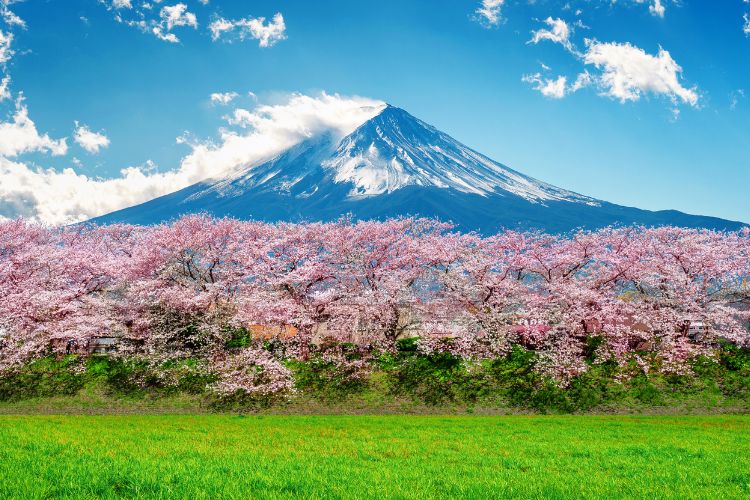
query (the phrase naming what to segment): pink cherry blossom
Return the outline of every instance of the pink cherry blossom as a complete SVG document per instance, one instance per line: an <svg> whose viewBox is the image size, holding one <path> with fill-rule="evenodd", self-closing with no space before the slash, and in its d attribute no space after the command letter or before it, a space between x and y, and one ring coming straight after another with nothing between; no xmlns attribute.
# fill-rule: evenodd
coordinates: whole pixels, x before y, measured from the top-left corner
<svg viewBox="0 0 750 500"><path fill-rule="evenodd" d="M289 377L276 359L260 349L260 341L275 340L286 356L306 358L320 342L353 342L361 351L394 350L398 339L419 336L421 350L446 350L465 359L497 358L518 344L537 353L537 370L563 384L587 370L586 347L592 337L600 338L593 362L614 361L624 366L633 361L645 371L654 368L643 360L657 358L659 370L683 373L696 355L713 355L720 341L747 344L750 315L750 230L731 233L679 228L608 228L563 236L532 232L508 231L489 236L455 233L449 225L430 220L405 218L382 222L341 220L335 223L271 224L191 215L168 224L146 227L121 225L48 228L18 220L0 222L0 371L51 353L89 355L99 338L115 338L119 356L138 356L157 365L169 359L197 357L222 376L217 391L266 391L263 387L286 388ZM231 331L247 331L258 337L252 347L239 353L225 347Z"/></svg>

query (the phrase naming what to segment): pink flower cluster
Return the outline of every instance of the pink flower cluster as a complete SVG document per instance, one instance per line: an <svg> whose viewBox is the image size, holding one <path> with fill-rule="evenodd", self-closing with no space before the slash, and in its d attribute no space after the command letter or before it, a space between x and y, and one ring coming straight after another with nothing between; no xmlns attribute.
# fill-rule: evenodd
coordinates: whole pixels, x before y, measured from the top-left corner
<svg viewBox="0 0 750 500"><path fill-rule="evenodd" d="M213 387L219 394L234 394L239 392L263 396L294 392L294 386L291 372L278 360L267 351L259 349L246 348L241 350L237 353L221 355L213 361L214 370L219 375L219 379Z"/></svg>
<svg viewBox="0 0 750 500"><path fill-rule="evenodd" d="M311 346L322 339L354 343L365 348L393 349L399 338L420 336L423 351L446 350L469 360L503 356L516 344L538 352L538 370L563 383L587 369L593 337L598 339L593 359L680 372L695 355L710 355L721 340L747 344L750 301L750 237L747 230L733 233L674 228L611 228L565 236L509 231L486 237L453 232L449 225L425 219L400 219L383 222L277 224L188 216L169 224L145 227L123 225L46 228L19 220L0 222L0 371L49 353L89 353L101 338L116 344L119 355L139 355L156 361L188 355L206 360L223 376L217 388L223 392L256 386L260 392L284 386L285 369L253 347L239 354L226 351L227 332L243 327L260 339L274 338L286 347L286 356L307 357Z"/></svg>

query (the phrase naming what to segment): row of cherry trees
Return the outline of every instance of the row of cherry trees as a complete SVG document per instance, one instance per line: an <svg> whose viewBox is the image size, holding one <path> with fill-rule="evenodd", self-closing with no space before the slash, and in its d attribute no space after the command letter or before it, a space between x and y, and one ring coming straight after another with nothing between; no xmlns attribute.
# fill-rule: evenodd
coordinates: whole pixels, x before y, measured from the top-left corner
<svg viewBox="0 0 750 500"><path fill-rule="evenodd" d="M146 357L156 363L182 357L200 357L223 376L216 389L227 392L256 386L267 392L287 387L288 374L278 360L256 345L239 352L226 348L228 337L242 327L266 337L277 334L287 356L307 357L311 345L323 338L356 343L364 350L393 349L400 337L418 335L424 351L447 350L466 359L499 358L517 344L537 352L537 369L563 383L588 369L586 359L593 359L681 372L697 354L710 355L719 338L738 343L747 343L750 299L750 237L747 230L733 233L673 228L619 228L557 236L540 233L507 231L488 237L453 232L449 225L422 219L402 219L383 222L276 224L187 216L170 224L148 227L122 225L46 228L19 220L0 222L0 370L9 369L50 353L85 352L96 337L119 337L118 355ZM697 341L687 335L688 321L708 325L707 335Z"/></svg>

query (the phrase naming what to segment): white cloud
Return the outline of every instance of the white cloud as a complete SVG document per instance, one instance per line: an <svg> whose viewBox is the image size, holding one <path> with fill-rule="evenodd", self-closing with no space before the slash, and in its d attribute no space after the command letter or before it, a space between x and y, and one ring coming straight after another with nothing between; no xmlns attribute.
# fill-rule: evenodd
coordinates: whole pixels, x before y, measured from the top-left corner
<svg viewBox="0 0 750 500"><path fill-rule="evenodd" d="M269 47L282 40L287 38L285 33L286 29L283 17L280 13L276 13L273 18L268 24L264 24L265 19L261 17L256 19L253 19L248 22L248 29L252 38L257 39L260 47Z"/></svg>
<svg viewBox="0 0 750 500"><path fill-rule="evenodd" d="M160 11L160 21L157 23L152 21L151 28L152 33L158 38L171 43L175 43L179 42L179 38L171 31L174 27L187 26L197 29L197 17L192 13L187 10L187 5L183 3L179 3L172 6L164 6Z"/></svg>
<svg viewBox="0 0 750 500"><path fill-rule="evenodd" d="M0 0L0 16L8 26L17 26L22 28L26 28L26 23L19 17L9 9L9 4L14 2L10 0Z"/></svg>
<svg viewBox="0 0 750 500"><path fill-rule="evenodd" d="M744 23L743 27L743 31L746 36L750 36L750 16L746 12L743 16Z"/></svg>
<svg viewBox="0 0 750 500"><path fill-rule="evenodd" d="M194 28L198 27L196 15L187 11L187 4L179 3L172 6L166 6L161 9L160 14L163 23L166 24L166 30L169 31L178 26L189 26Z"/></svg>
<svg viewBox="0 0 750 500"><path fill-rule="evenodd" d="M76 128L74 134L74 141L89 153L94 154L98 153L100 149L108 147L110 143L109 138L104 134L91 131L87 126L75 122Z"/></svg>
<svg viewBox="0 0 750 500"><path fill-rule="evenodd" d="M652 94L669 98L675 107L679 104L698 105L699 97L696 87L686 87L682 82L682 69L671 56L669 52L660 47L656 55L648 54L642 49L629 43L603 43L593 39L585 39L585 51L580 51L574 44L572 38L574 31L571 25L562 19L547 17L544 21L547 27L532 31L532 36L528 43L535 44L545 40L560 44L585 66L572 84L568 84L568 78L558 77L554 79L543 78L541 74L523 75L522 80L530 84L545 96L559 99L584 87L595 86L599 88L601 94L623 102L640 100L644 94ZM650 10L656 15L664 15L664 0L654 0ZM635 0L639 3L645 3L649 0Z"/></svg>
<svg viewBox="0 0 750 500"><path fill-rule="evenodd" d="M570 94L578 91L595 83L594 77L587 71L582 71L571 84L568 84L568 78L562 75L551 79L543 77L542 74L538 73L522 76L522 81L531 84L533 88L546 97L554 99L560 99ZM543 65L545 70L549 70Z"/></svg>
<svg viewBox="0 0 750 500"><path fill-rule="evenodd" d="M48 152L54 155L64 155L67 151L66 138L56 140L52 139L46 134L39 134L34 123L28 116L28 110L21 95L16 101L16 108L11 121L0 122L0 156L14 157L20 154L32 152Z"/></svg>
<svg viewBox="0 0 750 500"><path fill-rule="evenodd" d="M235 26L235 22L229 20L222 17L218 17L209 26L209 30L211 31L212 37L214 41L218 40L222 35L229 32L233 30Z"/></svg>
<svg viewBox="0 0 750 500"><path fill-rule="evenodd" d="M588 70L585 70L577 76L576 79L569 89L570 92L575 92L591 85L595 83L595 78L590 74Z"/></svg>
<svg viewBox="0 0 750 500"><path fill-rule="evenodd" d="M5 22L6 31L0 30L0 103L13 97L10 91L10 85L11 77L9 73L9 63L15 54L15 52L12 47L14 39L13 29L18 28L26 28L26 23L9 9L10 4L15 3L14 0L0 0L0 21ZM10 147L10 146L0 144L0 149L5 146ZM22 98L17 103L18 106L22 102ZM0 126L6 126L1 121Z"/></svg>
<svg viewBox="0 0 750 500"><path fill-rule="evenodd" d="M476 18L480 23L488 27L498 26L502 19L501 14L501 10L506 0L482 0L480 6L475 10Z"/></svg>
<svg viewBox="0 0 750 500"><path fill-rule="evenodd" d="M669 97L675 104L679 101L696 107L699 98L695 88L686 88L679 82L682 70L667 51L660 47L658 54L655 56L648 54L642 49L627 43L602 43L595 40L586 40L587 50L583 57L584 63L592 65L602 72L596 79L604 95L617 99L622 102L639 100L645 92Z"/></svg>
<svg viewBox="0 0 750 500"><path fill-rule="evenodd" d="M560 76L555 79L551 79L543 78L540 73L529 75L525 75L522 77L522 81L532 84L534 89L537 90L545 96L554 99L561 99L566 95L567 85L567 78L564 76Z"/></svg>
<svg viewBox="0 0 750 500"><path fill-rule="evenodd" d="M664 18L665 14L665 8L662 3L661 0L654 0L653 4L649 6L649 10L653 15Z"/></svg>
<svg viewBox="0 0 750 500"><path fill-rule="evenodd" d="M179 43L179 38L175 34L167 32L168 33L164 33L163 30L157 26L152 29L152 33L159 39L171 43Z"/></svg>
<svg viewBox="0 0 750 500"><path fill-rule="evenodd" d="M232 101L240 95L235 92L225 92L223 93L213 93L209 96L212 103L222 105L228 105Z"/></svg>
<svg viewBox="0 0 750 500"><path fill-rule="evenodd" d="M639 4L649 3L648 11L653 15L657 17L664 18L665 16L666 9L664 6L664 0L634 0Z"/></svg>
<svg viewBox="0 0 750 500"><path fill-rule="evenodd" d="M573 49L570 39L571 31L570 27L564 20L557 18L548 17L544 22L551 28L549 29L545 29L543 28L532 32L532 37L528 43L538 44L541 40L546 40L561 44L567 49L572 51Z"/></svg>
<svg viewBox="0 0 750 500"><path fill-rule="evenodd" d="M144 167L131 167L122 170L119 178L103 180L77 173L72 167L61 170L35 168L27 164L13 161L0 157L0 215L8 217L23 217L48 224L58 225L85 220L90 217L142 202L150 198L166 193L171 186L184 187L179 184L170 184L176 180L174 174L149 174Z"/></svg>
<svg viewBox="0 0 750 500"><path fill-rule="evenodd" d="M11 48L11 44L13 39L13 34L9 32L4 32L0 29L0 65L4 65L10 60L14 53Z"/></svg>
<svg viewBox="0 0 750 500"><path fill-rule="evenodd" d="M197 15L189 11L188 2L179 2L172 5L162 5L163 0L156 0L137 2L130 0L99 0L108 10L112 11L117 22L136 28L145 33L149 33L161 40L171 43L179 43L180 39L174 30L181 27L197 29L199 24ZM233 40L257 39L260 47L270 47L287 38L285 21L281 13L276 13L270 21L263 17L232 20L216 16L209 26L209 30L214 41L224 37ZM197 0L204 6L208 5L208 0Z"/></svg>
<svg viewBox="0 0 750 500"><path fill-rule="evenodd" d="M138 29L146 33L150 33L159 39L171 43L177 43L181 40L172 30L178 27L189 27L197 30L198 24L197 17L194 13L189 12L186 4L181 2L173 5L166 5L159 10L158 17L152 11L156 4L160 4L161 0L151 3L145 2L134 8L130 0L112 0L111 4L103 0L99 0L111 10L115 10L114 19L118 22Z"/></svg>
<svg viewBox="0 0 750 500"><path fill-rule="evenodd" d="M219 141L182 141L192 149L176 169L164 172L154 172L151 165L124 168L117 178L109 179L92 178L68 168L62 171L36 168L27 164L0 157L0 215L11 217L20 216L50 224L64 224L83 220L142 202L178 190L201 180L222 175L237 169L251 168L274 157L284 150L306 139L328 131L339 137L347 134L380 111L385 104L371 99L323 94L316 96L294 94L278 104L259 106L252 110L241 110L243 130L220 130Z"/></svg>
<svg viewBox="0 0 750 500"><path fill-rule="evenodd" d="M11 95L9 88L10 82L10 76L6 75L0 82L0 102L10 99Z"/></svg>
<svg viewBox="0 0 750 500"><path fill-rule="evenodd" d="M338 136L346 135L378 112L385 105L381 102L358 97L352 98L323 94L316 96L294 94L281 104L269 105L260 105L253 109L237 108L227 120L231 124L248 129L243 131L222 130L220 145L205 142L192 144L193 152L182 161L182 167L191 171L210 172L208 176L250 166L269 159L284 150L306 139L328 130Z"/></svg>
<svg viewBox="0 0 750 500"><path fill-rule="evenodd" d="M282 40L286 39L286 28L284 19L281 13L276 13L271 20L267 23L264 17L253 18L249 17L244 19L234 20L229 20L222 17L216 18L209 26L212 35L212 39L215 41L225 36L231 35L236 37L241 41L247 38L258 40L260 47L270 47Z"/></svg>
<svg viewBox="0 0 750 500"><path fill-rule="evenodd" d="M649 11L653 16L664 18L666 9L663 4L663 0L635 0L640 4L645 3L649 3Z"/></svg>

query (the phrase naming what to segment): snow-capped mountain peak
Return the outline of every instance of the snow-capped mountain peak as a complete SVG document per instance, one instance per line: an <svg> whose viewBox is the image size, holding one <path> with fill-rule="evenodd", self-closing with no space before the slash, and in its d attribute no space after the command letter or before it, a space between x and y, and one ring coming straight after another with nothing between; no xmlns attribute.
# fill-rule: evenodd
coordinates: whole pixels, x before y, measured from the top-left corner
<svg viewBox="0 0 750 500"><path fill-rule="evenodd" d="M350 197L373 196L392 192L410 185L435 187L483 196L508 192L533 202L542 202L546 200L563 200L596 204L596 200L563 190L521 174L480 154L401 109L388 105L377 115L365 123L341 141L332 157L323 162L323 166L332 172L336 183L351 183Z"/></svg>
<svg viewBox="0 0 750 500"><path fill-rule="evenodd" d="M432 217L454 222L459 229L492 232L502 228L534 228L552 231L566 231L577 228L595 228L615 224L676 225L737 230L740 223L713 218L689 215L674 211L651 212L604 202L544 183L505 166L477 152L401 109L387 105L361 113L369 118L343 137L340 129L315 134L264 163L246 165L219 179L208 179L171 194L98 218L97 222L155 223L186 213L205 212L215 215L271 221L335 220L347 214L359 219L379 219L402 216Z"/></svg>

